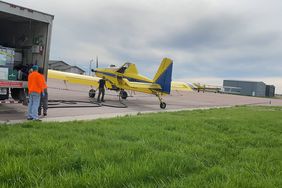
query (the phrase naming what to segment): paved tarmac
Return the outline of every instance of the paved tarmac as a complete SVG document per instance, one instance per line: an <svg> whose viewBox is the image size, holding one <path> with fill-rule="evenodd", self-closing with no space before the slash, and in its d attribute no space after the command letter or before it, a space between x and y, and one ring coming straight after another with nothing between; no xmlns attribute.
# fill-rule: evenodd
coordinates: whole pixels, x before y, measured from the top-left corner
<svg viewBox="0 0 282 188"><path fill-rule="evenodd" d="M124 105L119 102L118 94L114 91L106 91L107 95L105 97L106 102L100 105L95 102L94 104L90 102L88 95L89 87L72 84L66 84L62 81L58 81L50 79L49 78L48 83L49 100L64 100L62 103L55 101L49 103L50 109L48 109L48 116L41 119L44 121L58 121L81 120L87 120L101 118L106 118L119 116L123 116L127 114L132 115L140 113L144 113L185 110L200 109L219 107L228 107L238 105L257 105L278 106L282 106L282 99L274 99L231 95L215 93L181 92L172 92L172 94L164 97L167 107L165 110L160 109L158 100L155 96L139 93L131 93L127 100L123 100ZM0 104L0 123L11 122L9 123L23 122L26 118L27 107L20 104Z"/></svg>

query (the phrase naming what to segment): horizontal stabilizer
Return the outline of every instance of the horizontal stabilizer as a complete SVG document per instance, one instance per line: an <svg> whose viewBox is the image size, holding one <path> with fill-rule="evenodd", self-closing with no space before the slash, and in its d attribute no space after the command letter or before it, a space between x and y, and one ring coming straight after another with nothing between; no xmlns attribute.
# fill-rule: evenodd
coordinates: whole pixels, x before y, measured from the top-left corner
<svg viewBox="0 0 282 188"><path fill-rule="evenodd" d="M183 82L178 82L172 81L171 84L171 90L182 91L193 91L193 90L187 83Z"/></svg>

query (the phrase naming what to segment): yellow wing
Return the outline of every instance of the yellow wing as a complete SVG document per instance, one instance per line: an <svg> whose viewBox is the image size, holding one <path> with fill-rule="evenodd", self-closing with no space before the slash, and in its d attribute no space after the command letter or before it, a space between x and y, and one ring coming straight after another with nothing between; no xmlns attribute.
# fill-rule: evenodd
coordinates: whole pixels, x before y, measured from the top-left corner
<svg viewBox="0 0 282 188"><path fill-rule="evenodd" d="M89 76L85 75L81 75L77 74L64 72L53 70L48 70L48 78L56 79L58 80L62 80L71 83L85 85L97 87L99 86L99 82L100 78L98 77ZM162 88L159 84L149 83L134 82L130 82L126 79L122 79L125 81L124 86L127 87L123 89L125 89L139 91L149 93L151 93L151 90L158 90ZM192 91L191 87L187 84L184 82L176 82L172 81L171 84L171 88L172 90L185 91ZM107 83L107 87L111 89L111 85Z"/></svg>
<svg viewBox="0 0 282 188"><path fill-rule="evenodd" d="M178 82L172 81L171 84L171 90L184 91L193 91L193 90L187 83L183 82Z"/></svg>
<svg viewBox="0 0 282 188"><path fill-rule="evenodd" d="M48 70L48 78L56 79L61 80L63 80L70 83L85 85L98 87L99 85L98 81L99 83L100 78L96 77L89 76L85 75L81 75L77 74L64 72L53 70Z"/></svg>

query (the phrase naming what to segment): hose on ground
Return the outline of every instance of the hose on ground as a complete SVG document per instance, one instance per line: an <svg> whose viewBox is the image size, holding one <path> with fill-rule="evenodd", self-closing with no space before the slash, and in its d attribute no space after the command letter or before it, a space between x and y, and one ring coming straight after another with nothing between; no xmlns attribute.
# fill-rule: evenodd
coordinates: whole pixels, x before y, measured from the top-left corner
<svg viewBox="0 0 282 188"><path fill-rule="evenodd" d="M86 108L99 107L106 106L104 107L122 108L127 108L128 106L124 103L122 101L120 97L119 98L119 103L122 105L115 105L103 102L103 103L98 102L92 99L92 100L90 99L89 101L71 100L48 100L48 108ZM78 103L88 104L86 105L82 105Z"/></svg>

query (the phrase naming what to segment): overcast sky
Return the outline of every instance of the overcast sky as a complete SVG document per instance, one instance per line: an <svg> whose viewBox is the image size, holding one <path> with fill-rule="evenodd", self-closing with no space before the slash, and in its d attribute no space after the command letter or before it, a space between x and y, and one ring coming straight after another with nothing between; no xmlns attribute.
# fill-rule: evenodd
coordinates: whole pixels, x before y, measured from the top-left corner
<svg viewBox="0 0 282 188"><path fill-rule="evenodd" d="M167 57L174 59L173 79L191 82L200 82L208 84L222 84L222 79L256 80L276 85L278 93L282 93L282 67L281 63L282 55L282 0L276 0L79 0L8 0L6 1L55 15L52 37L51 60L62 60L74 65L78 65L87 71L90 59L99 56L100 67L112 64L120 65L127 61L136 63L140 73L152 78L155 73L162 58Z"/></svg>

